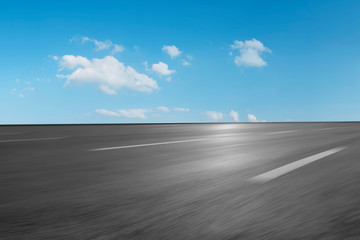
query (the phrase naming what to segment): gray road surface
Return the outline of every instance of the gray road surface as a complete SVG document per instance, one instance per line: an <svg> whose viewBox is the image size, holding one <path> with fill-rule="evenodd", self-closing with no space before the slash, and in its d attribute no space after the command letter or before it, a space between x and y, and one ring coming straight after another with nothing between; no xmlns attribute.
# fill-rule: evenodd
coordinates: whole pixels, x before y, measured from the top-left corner
<svg viewBox="0 0 360 240"><path fill-rule="evenodd" d="M209 239L360 239L360 123L256 123L252 124L167 124L145 125L83 125L27 126L0 126L0 239Z"/></svg>

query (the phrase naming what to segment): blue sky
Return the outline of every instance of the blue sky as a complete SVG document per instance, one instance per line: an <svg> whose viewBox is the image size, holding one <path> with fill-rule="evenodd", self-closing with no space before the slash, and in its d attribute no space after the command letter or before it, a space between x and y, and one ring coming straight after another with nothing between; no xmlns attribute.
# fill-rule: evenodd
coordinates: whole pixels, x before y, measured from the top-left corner
<svg viewBox="0 0 360 240"><path fill-rule="evenodd" d="M331 1L322 1L71 1L9 1L0 7L0 50L0 124L45 123L121 123L144 122L179 122L318 121L360 121L360 1Z"/></svg>

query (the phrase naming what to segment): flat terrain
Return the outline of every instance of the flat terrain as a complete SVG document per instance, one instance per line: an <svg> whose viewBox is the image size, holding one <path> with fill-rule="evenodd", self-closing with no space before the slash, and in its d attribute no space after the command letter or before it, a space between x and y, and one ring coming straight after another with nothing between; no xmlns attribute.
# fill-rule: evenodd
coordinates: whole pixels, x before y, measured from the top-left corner
<svg viewBox="0 0 360 240"><path fill-rule="evenodd" d="M0 239L209 239L360 239L360 123L256 123L252 124L164 124L142 125L71 125L37 126L0 126Z"/></svg>

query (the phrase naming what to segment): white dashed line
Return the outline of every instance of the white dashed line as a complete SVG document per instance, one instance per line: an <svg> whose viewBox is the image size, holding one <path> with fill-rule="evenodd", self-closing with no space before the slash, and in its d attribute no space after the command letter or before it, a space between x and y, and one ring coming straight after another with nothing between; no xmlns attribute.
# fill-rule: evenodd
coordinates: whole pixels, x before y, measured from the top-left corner
<svg viewBox="0 0 360 240"><path fill-rule="evenodd" d="M279 134L291 133L295 132L299 132L301 130L292 130L288 131L284 131L276 132L265 133L266 135Z"/></svg>
<svg viewBox="0 0 360 240"><path fill-rule="evenodd" d="M275 169L265 173L261 174L250 179L248 180L251 182L261 183L265 183L281 176L295 170L308 164L328 156L340 151L344 150L346 147L336 147L338 148L331 149L311 156L291 163Z"/></svg>
<svg viewBox="0 0 360 240"><path fill-rule="evenodd" d="M357 126L347 126L343 127L331 127L327 128L315 129L319 131L323 130L338 129L352 128Z"/></svg>
<svg viewBox="0 0 360 240"><path fill-rule="evenodd" d="M49 138L39 138L23 139L12 139L4 140L0 140L0 143L15 142L33 141L38 141L51 140L55 140L64 138L66 137L53 137Z"/></svg>
<svg viewBox="0 0 360 240"><path fill-rule="evenodd" d="M331 128L325 128L317 129L315 130L321 131L325 130L336 129L338 127L335 127Z"/></svg>
<svg viewBox="0 0 360 240"><path fill-rule="evenodd" d="M173 141L167 142L151 143L145 144L131 145L125 146L107 147L103 148L91 149L88 151L102 151L109 150L122 149L131 148L142 147L151 146L162 145L169 144L184 143L188 142L203 141L208 139L192 139L190 140Z"/></svg>

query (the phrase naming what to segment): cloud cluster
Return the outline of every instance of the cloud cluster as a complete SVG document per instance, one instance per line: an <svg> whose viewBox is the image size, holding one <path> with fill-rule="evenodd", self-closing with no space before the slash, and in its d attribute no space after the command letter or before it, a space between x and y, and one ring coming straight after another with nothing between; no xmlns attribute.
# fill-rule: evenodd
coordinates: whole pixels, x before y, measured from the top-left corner
<svg viewBox="0 0 360 240"><path fill-rule="evenodd" d="M147 113L155 112L170 112L169 108L164 106L160 106L154 109L121 109L116 111L112 111L104 109L96 109L95 111L96 113L108 116L119 117L133 118L144 119L148 119ZM175 111L190 111L190 109L184 108L174 108Z"/></svg>
<svg viewBox="0 0 360 240"><path fill-rule="evenodd" d="M261 56L261 54L266 53L266 52L271 53L271 50L266 47L259 41L255 39L250 40L242 41L235 40L233 45L231 45L232 49L237 50L235 49L239 50L240 56L235 56L235 61L234 59L235 64L239 66L252 67L262 67L267 65L267 63L265 62Z"/></svg>
<svg viewBox="0 0 360 240"><path fill-rule="evenodd" d="M69 74L58 74L57 76L67 80L65 86L72 84L84 84L91 83L97 85L100 91L111 96L117 94L117 90L124 88L128 88L136 91L149 92L159 89L156 81L144 74L139 73L131 67L125 65L112 56L107 56L101 59L97 58L90 60L85 57L70 55L65 55L59 60L60 70L64 70L67 69L73 71Z"/></svg>
<svg viewBox="0 0 360 240"><path fill-rule="evenodd" d="M169 46L164 45L162 49L165 52L169 55L172 59L178 56L183 52L179 50L175 45Z"/></svg>
<svg viewBox="0 0 360 240"><path fill-rule="evenodd" d="M17 88L12 88L12 91L11 89L10 94L17 94L19 98L24 98L26 93L32 92L36 89L35 88L31 86L31 81L20 81L19 77L18 79L17 77L16 80Z"/></svg>
<svg viewBox="0 0 360 240"><path fill-rule="evenodd" d="M266 122L266 120L258 120L254 115L250 114L248 114L248 121L251 122Z"/></svg>
<svg viewBox="0 0 360 240"><path fill-rule="evenodd" d="M84 36L80 37L76 36L78 37L74 37L69 41L81 41L81 43L92 42L95 46L97 51L108 49L112 48L112 49L111 53L113 54L124 51L124 47L121 45L115 44L113 43L109 40L102 41L91 38Z"/></svg>
<svg viewBox="0 0 360 240"><path fill-rule="evenodd" d="M65 55L61 57L55 56L49 56L59 64L59 72L58 77L66 80L65 86L80 84L93 84L103 93L109 95L115 95L121 90L126 88L142 92L152 92L159 89L157 82L146 74L139 73L133 68L122 63L113 56L107 56L100 58L87 59L87 57L71 55ZM234 61L236 65L246 67L262 67L268 65L262 57L266 53L271 53L270 49L264 46L264 44L255 39L241 41L235 40L233 45L231 45L232 50L229 55L234 56ZM148 114L153 113L158 115L173 111L182 112L189 112L191 109L179 107L169 109L168 107L162 106L149 109L121 109L116 111L112 111L104 109L96 109L95 112L99 114L116 117L122 117L144 119L148 119ZM124 47L113 43L109 40L101 41L92 38L84 37L75 37L70 41L81 41L82 44L88 42L94 44L97 51L108 50L106 55L110 55L109 50L112 54L124 51ZM176 70L170 69L167 63L160 61L149 66L147 62L144 62L146 73L160 78L165 77L169 82L172 74L176 73ZM162 50L171 57L171 59L177 58L179 64L186 66L190 66L193 60L192 56L182 52L174 45L163 45ZM228 113L212 111L201 112L213 121L218 121L231 118L234 122L239 122L239 115L237 111L232 110ZM258 120L253 114L248 114L248 122L266 122L263 120ZM28 87L23 90L33 92L34 88ZM13 94L19 89L12 89ZM19 96L23 97L25 95L21 94Z"/></svg>

